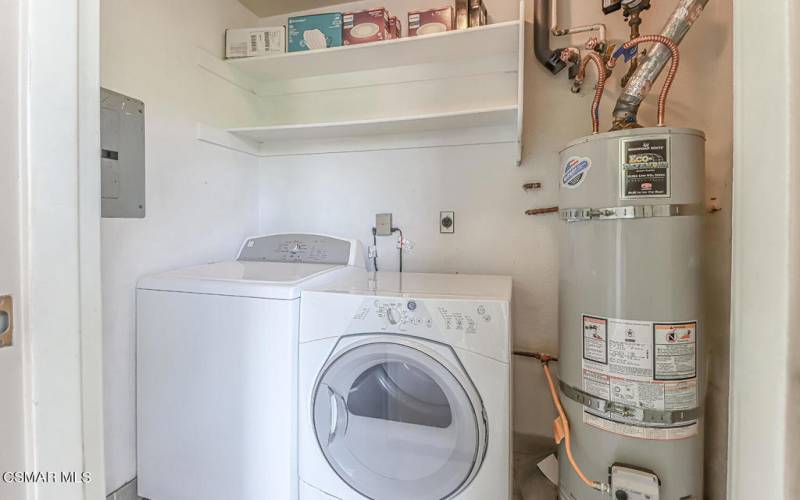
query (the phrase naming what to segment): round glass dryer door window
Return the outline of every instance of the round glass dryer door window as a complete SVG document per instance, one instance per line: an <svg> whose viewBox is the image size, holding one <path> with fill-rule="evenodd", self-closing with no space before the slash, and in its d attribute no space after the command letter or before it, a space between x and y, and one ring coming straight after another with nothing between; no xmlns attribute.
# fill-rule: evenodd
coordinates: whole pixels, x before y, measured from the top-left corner
<svg viewBox="0 0 800 500"><path fill-rule="evenodd" d="M318 443L329 464L342 480L359 493L369 498L383 500L445 499L461 491L475 476L483 460L486 444L486 428L482 403L472 383L458 371L446 368L447 361L418 342L399 343L382 341L358 345L341 353L326 364L314 390L313 403L313 420Z"/></svg>

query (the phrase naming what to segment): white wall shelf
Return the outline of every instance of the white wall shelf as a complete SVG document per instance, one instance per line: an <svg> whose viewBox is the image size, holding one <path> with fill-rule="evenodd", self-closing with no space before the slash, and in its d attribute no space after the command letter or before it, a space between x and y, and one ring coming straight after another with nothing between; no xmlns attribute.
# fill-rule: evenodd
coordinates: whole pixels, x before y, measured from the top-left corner
<svg viewBox="0 0 800 500"><path fill-rule="evenodd" d="M525 41L524 1L521 1L518 19L470 29L364 44L254 58L223 60L205 51L197 51L197 65L209 73L259 98L264 107L257 114L265 117L262 122L250 120L247 127L233 123L222 127L198 124L198 140L259 156L272 156L349 151L384 150L455 145L507 143L513 146L516 165L521 163L522 114Z"/></svg>
<svg viewBox="0 0 800 500"><path fill-rule="evenodd" d="M506 107L469 111L423 115L340 122L241 128L227 130L232 134L261 143L268 143L274 141L299 140L313 140L376 135L401 134L413 132L427 132L437 130L470 128L508 125L516 119L517 106Z"/></svg>
<svg viewBox="0 0 800 500"><path fill-rule="evenodd" d="M280 55L226 60L227 64L253 79L259 81L288 80L326 75L432 63L442 63L458 60L469 59L477 71L494 57L512 54L516 55L519 47L520 21L510 21L470 29L445 32L436 34L311 51L286 53Z"/></svg>
<svg viewBox="0 0 800 500"><path fill-rule="evenodd" d="M339 122L299 124L241 128L223 130L205 125L198 126L198 140L261 157L301 154L391 149L403 149L411 147L434 147L477 144L515 143L517 139L516 121L518 112L517 105L465 111Z"/></svg>

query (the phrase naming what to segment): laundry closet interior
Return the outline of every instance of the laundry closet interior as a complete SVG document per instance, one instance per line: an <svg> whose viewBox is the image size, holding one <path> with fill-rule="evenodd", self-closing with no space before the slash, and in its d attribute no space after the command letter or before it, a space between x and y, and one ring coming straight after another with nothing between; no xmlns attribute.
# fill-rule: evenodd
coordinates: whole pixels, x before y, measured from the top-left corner
<svg viewBox="0 0 800 500"><path fill-rule="evenodd" d="M106 494L113 500L231 499L553 499L564 499L658 498L724 498L727 452L730 299L733 57L731 0L469 0L414 0L169 0L101 0L103 385ZM655 39L625 49L635 23L640 35L659 35L684 5L693 15L675 45L680 60L659 127L659 93L676 57ZM667 53L630 126L613 121L626 84L658 49ZM616 331L658 358L640 378L613 372ZM644 442L670 446L683 470L637 462ZM568 419L577 468L553 438L553 421ZM592 400L642 411L606 421ZM609 75L596 114L593 110L599 68ZM666 290L673 294L666 307L644 310ZM618 398L594 383L631 393ZM655 255L653 249L674 244L677 250ZM651 401L644 392L657 388L663 393ZM587 27L566 35L553 28ZM581 481L580 465L595 485ZM591 259L607 258L607 270Z"/></svg>

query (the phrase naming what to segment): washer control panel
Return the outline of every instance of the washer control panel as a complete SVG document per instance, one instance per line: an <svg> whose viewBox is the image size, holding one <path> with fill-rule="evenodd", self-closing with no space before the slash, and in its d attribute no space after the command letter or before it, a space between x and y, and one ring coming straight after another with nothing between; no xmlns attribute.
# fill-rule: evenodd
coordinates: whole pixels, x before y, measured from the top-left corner
<svg viewBox="0 0 800 500"><path fill-rule="evenodd" d="M352 249L351 241L325 236L306 234L281 234L257 237L246 240L241 250L237 260L242 261L306 263L316 263L345 265L350 262Z"/></svg>

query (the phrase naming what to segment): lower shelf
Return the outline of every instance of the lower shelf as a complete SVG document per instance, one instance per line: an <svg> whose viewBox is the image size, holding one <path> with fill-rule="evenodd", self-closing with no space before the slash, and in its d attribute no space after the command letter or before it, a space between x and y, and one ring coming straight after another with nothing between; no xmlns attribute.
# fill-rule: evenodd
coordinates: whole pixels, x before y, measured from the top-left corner
<svg viewBox="0 0 800 500"><path fill-rule="evenodd" d="M198 140L259 156L275 156L299 154L373 150L386 150L419 147L429 147L477 144L519 143L518 116L519 108L515 105L474 110L394 118L322 123L283 125L222 130L203 125L198 125Z"/></svg>

